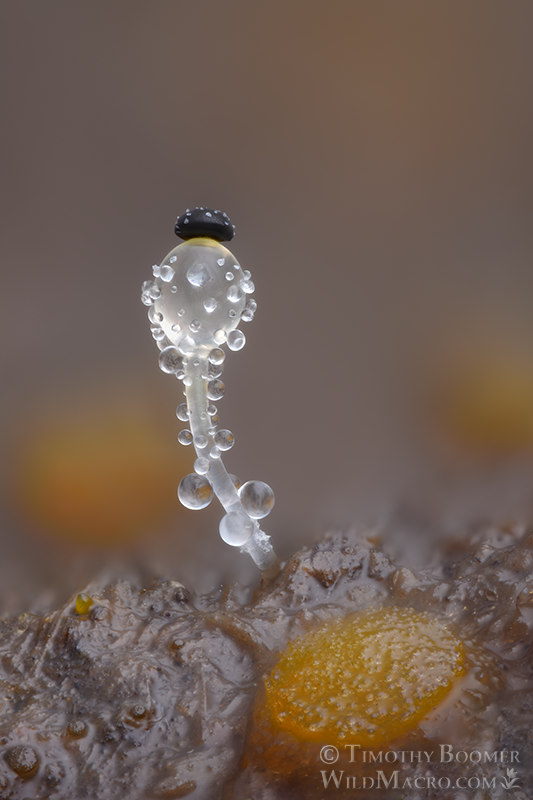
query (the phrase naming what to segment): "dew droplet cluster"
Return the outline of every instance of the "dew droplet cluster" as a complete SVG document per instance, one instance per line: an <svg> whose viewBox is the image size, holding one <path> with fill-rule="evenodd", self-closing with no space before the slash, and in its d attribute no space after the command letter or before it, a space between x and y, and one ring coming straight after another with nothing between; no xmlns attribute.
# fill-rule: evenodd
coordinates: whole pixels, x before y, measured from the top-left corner
<svg viewBox="0 0 533 800"><path fill-rule="evenodd" d="M186 508L195 510L208 506L215 493L226 512L219 525L220 536L228 544L245 549L261 569L270 569L277 561L268 536L259 527L257 521L268 515L274 506L274 492L263 481L248 481L242 484L226 471L221 456L235 445L234 433L226 428L217 429L218 415L215 404L224 397L225 385L221 378L226 354L222 347L226 346L231 351L239 351L245 346L246 337L237 325L253 320L258 305L251 295L255 289L249 270L243 270L233 254L217 240L202 236L187 240L170 251L160 264L152 267L152 279L144 282L141 289L141 301L147 306L151 332L159 350L159 366L162 371L175 377L182 383L185 399L176 409L177 420L187 425L177 433L178 442L184 446L193 445L197 455L193 472L183 477L178 488L178 498Z"/></svg>

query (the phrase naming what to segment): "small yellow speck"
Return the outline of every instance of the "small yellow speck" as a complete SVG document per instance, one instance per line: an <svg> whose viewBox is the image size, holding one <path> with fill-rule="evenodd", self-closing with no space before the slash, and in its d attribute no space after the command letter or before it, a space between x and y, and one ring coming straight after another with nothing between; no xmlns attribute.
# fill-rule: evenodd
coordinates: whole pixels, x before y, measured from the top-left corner
<svg viewBox="0 0 533 800"><path fill-rule="evenodd" d="M85 593L81 593L77 595L75 603L75 610L78 615L84 615L88 613L91 607L94 603L93 599Z"/></svg>

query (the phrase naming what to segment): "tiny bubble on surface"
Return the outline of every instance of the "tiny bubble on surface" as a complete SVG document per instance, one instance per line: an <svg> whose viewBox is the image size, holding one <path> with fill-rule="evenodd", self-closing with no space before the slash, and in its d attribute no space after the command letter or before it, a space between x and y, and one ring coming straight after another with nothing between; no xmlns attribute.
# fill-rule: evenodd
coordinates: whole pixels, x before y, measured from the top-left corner
<svg viewBox="0 0 533 800"><path fill-rule="evenodd" d="M207 283L211 281L211 277L207 268L204 264L198 263L193 263L187 271L187 279L191 285L200 288L204 287Z"/></svg>
<svg viewBox="0 0 533 800"><path fill-rule="evenodd" d="M216 309L218 304L217 303L216 299L212 297L207 297L203 302L203 306L206 312L209 313L213 313Z"/></svg>

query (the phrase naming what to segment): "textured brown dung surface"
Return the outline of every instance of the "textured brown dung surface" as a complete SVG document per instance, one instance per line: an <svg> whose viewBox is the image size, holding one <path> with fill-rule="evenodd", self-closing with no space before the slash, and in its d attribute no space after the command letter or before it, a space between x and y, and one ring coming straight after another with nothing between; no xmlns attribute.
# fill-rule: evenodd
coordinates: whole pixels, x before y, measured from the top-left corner
<svg viewBox="0 0 533 800"><path fill-rule="evenodd" d="M512 791L515 799L533 796L533 738L531 728L533 676L533 534L517 530L488 530L465 536L439 556L438 565L418 573L396 565L372 540L334 535L293 555L276 581L259 590L247 605L240 604L236 590L200 596L172 581L158 581L147 587L121 582L84 588L96 602L87 615L78 616L72 602L49 616L25 615L0 621L0 798L75 800L88 797L101 800L187 797L191 800L293 800L364 795L322 789L319 764L306 776L286 777L270 773L249 750L250 724L255 696L265 674L287 642L319 621L372 605L392 603L433 611L449 620L467 643L489 656L492 676L481 691L476 685L456 698L450 717L439 721L441 741L450 741L451 725L458 749L520 750L520 789ZM386 792L388 798L486 797L482 792L459 793L427 790L418 793ZM420 767L405 766L405 774L416 775ZM435 736L435 730L422 728L420 736ZM489 797L500 797L496 788Z"/></svg>

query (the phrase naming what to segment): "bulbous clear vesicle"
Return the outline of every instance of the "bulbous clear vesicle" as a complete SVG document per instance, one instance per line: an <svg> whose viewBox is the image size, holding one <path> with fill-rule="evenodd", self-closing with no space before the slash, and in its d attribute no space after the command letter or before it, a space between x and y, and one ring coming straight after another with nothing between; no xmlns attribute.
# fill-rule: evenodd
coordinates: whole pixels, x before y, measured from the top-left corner
<svg viewBox="0 0 533 800"><path fill-rule="evenodd" d="M142 283L142 302L147 305L152 334L159 349L159 366L165 373L174 375L183 383L186 402L178 405L176 416L186 426L177 436L182 445L193 444L197 455L193 473L182 478L177 495L186 508L199 509L207 506L215 493L225 511L220 526L220 535L225 542L248 553L263 573L272 574L279 568L269 537L261 529L257 521L270 513L274 504L274 492L263 481L248 481L237 489L234 476L227 473L221 454L230 449L235 441L233 433L225 428L217 429L217 408L212 404L224 396L224 383L220 378L225 357L223 346L238 352L245 344L245 335L238 327L241 321L248 322L253 319L257 305L250 295L254 290L250 272L242 269L234 255L218 239L222 226L226 232L230 225L227 215L201 208L188 211L178 219L175 232L187 240L170 251L160 264L153 267L153 279ZM213 235L195 235L195 229L203 233L213 231Z"/></svg>

